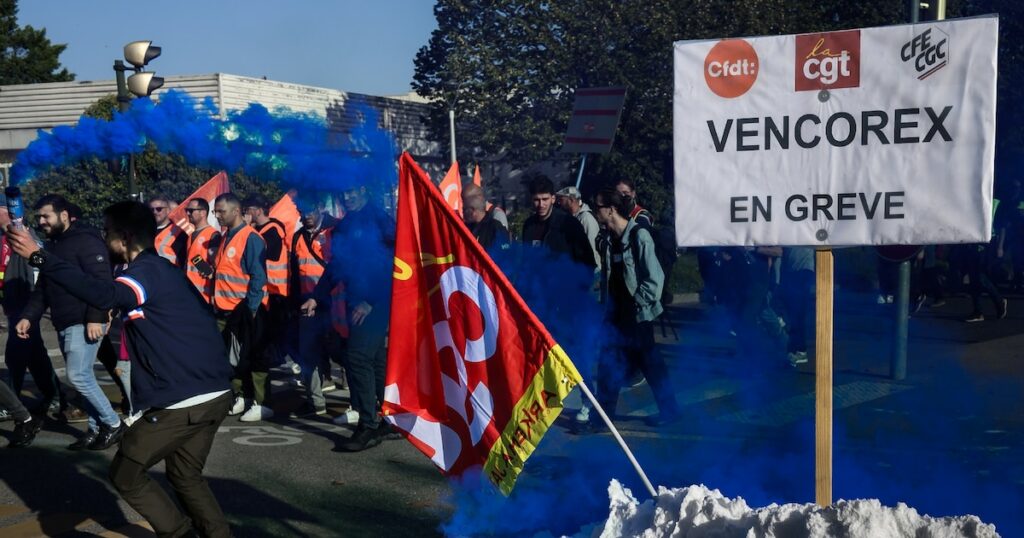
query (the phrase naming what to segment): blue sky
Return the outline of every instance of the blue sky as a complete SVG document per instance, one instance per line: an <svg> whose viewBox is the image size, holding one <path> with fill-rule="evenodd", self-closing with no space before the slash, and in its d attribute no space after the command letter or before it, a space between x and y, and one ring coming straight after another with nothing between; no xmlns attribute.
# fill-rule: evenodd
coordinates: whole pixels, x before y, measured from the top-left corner
<svg viewBox="0 0 1024 538"><path fill-rule="evenodd" d="M122 58L122 46L128 42L145 39L163 47L163 54L149 65L160 75L208 74L218 72L245 75L375 95L401 94L410 91L416 50L426 44L432 30L436 28L431 0L244 0L134 0L20 0L18 24L45 28L52 42L69 44L60 61L81 80L113 79L112 61Z"/></svg>

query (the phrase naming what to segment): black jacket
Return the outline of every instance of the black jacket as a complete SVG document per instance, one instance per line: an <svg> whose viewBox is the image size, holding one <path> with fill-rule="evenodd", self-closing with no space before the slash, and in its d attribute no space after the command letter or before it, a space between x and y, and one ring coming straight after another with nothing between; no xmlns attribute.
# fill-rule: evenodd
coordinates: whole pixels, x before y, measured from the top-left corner
<svg viewBox="0 0 1024 538"><path fill-rule="evenodd" d="M593 251L582 224L574 217L556 207L552 207L552 213L545 222L540 220L536 214L532 215L524 222L521 237L523 242L528 245L539 236L541 243L553 252L567 255L576 262L591 268L596 267Z"/></svg>
<svg viewBox="0 0 1024 538"><path fill-rule="evenodd" d="M493 218L492 212L487 212L484 217L480 222L471 224L467 223L467 226L484 249L489 251L493 248L502 249L508 249L510 239L508 231L500 222Z"/></svg>
<svg viewBox="0 0 1024 538"><path fill-rule="evenodd" d="M117 308L127 313L123 333L132 363L131 376L133 406L141 410L166 407L194 396L229 389L232 372L212 308L206 304L182 271L150 248L136 257L115 281L84 274L74 265L52 255L47 256L40 273L52 288L58 288L101 311Z"/></svg>
<svg viewBox="0 0 1024 538"><path fill-rule="evenodd" d="M48 306L53 325L59 331L74 325L89 323L108 323L107 310L89 306L62 287L50 285L45 275L40 275L37 284L21 314L22 318L37 324ZM98 230L86 224L75 222L63 232L46 243L44 250L68 262L86 274L102 282L112 282L112 269L109 261L107 248Z"/></svg>

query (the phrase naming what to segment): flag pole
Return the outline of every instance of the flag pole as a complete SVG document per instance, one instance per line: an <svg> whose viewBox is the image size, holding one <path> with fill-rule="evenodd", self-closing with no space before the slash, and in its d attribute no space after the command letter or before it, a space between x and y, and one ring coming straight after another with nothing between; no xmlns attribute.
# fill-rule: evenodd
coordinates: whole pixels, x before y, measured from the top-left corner
<svg viewBox="0 0 1024 538"><path fill-rule="evenodd" d="M584 153L582 157L578 174L576 182L576 186L577 190L580 188L581 182L585 167L587 158L587 153Z"/></svg>
<svg viewBox="0 0 1024 538"><path fill-rule="evenodd" d="M582 380L578 385L589 400L602 419L605 423L635 469L652 497L657 498L657 493L655 489L633 454L603 409L589 389Z"/></svg>

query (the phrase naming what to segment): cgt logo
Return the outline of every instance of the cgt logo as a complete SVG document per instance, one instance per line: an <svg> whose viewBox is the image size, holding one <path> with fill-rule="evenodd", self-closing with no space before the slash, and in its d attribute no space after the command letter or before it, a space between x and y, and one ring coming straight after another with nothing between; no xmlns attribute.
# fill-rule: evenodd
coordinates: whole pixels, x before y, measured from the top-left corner
<svg viewBox="0 0 1024 538"><path fill-rule="evenodd" d="M756 80L759 68L759 62L757 54L753 47L743 39L730 39L721 41L714 45L706 57L704 64L704 74L707 85L711 91L720 97L727 98L733 98L741 96L751 88Z"/></svg>
<svg viewBox="0 0 1024 538"><path fill-rule="evenodd" d="M802 91L859 87L860 79L860 34L859 30L800 35L795 37L795 91Z"/></svg>
<svg viewBox="0 0 1024 538"><path fill-rule="evenodd" d="M926 78L948 64L949 38L947 34L936 28L928 28L901 47L901 58L904 63L912 62L920 80Z"/></svg>

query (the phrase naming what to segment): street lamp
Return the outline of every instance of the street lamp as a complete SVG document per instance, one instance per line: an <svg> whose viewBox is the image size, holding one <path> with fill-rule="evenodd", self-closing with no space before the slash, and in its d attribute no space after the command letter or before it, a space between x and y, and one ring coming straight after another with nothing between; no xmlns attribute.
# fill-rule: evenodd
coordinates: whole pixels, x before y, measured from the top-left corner
<svg viewBox="0 0 1024 538"><path fill-rule="evenodd" d="M113 68L116 74L118 108L122 113L128 109L133 94L139 97L147 97L164 84L164 78L155 76L154 72L145 72L144 68L152 60L160 56L162 51L161 47L152 45L152 41L133 41L123 47L124 60L133 66L128 68L122 60L115 60ZM135 178L134 155L130 153L128 171L128 190L130 198L134 199L137 195L134 188ZM124 72L129 70L134 72L126 81Z"/></svg>

